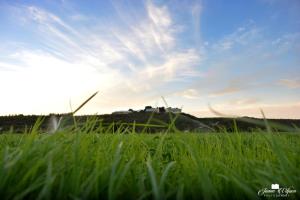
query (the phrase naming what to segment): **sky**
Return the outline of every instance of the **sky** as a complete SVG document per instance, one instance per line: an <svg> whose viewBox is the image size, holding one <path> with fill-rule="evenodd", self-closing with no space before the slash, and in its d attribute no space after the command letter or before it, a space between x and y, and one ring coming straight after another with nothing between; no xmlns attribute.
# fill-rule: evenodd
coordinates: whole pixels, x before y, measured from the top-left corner
<svg viewBox="0 0 300 200"><path fill-rule="evenodd" d="M162 96L169 106L182 108L184 112L201 117L217 116L209 110L209 106L226 115L262 117L261 108L268 118L300 118L300 11L300 0L254 0L250 1L238 0L148 0L144 1L134 0L105 0L101 1L91 0L87 1L75 0L0 0L0 115L64 113L72 111L95 92L99 90L99 94L80 110L78 114L97 114L110 113L117 110L142 109L147 105L155 106L165 106Z"/></svg>

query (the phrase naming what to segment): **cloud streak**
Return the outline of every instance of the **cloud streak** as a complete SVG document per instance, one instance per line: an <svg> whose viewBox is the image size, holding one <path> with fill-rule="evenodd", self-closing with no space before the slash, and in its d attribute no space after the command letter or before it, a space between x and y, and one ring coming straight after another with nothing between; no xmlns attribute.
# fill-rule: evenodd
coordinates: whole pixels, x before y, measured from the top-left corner
<svg viewBox="0 0 300 200"><path fill-rule="evenodd" d="M278 84L292 89L300 88L300 79L283 79L279 80Z"/></svg>
<svg viewBox="0 0 300 200"><path fill-rule="evenodd" d="M2 83L16 77L24 84L20 87L14 85L6 91L28 90L40 82L42 86L37 88L44 94L45 99L36 98L36 101L44 101L49 103L48 109L42 108L31 111L35 112L40 109L44 112L66 112L66 109L53 109L57 101L51 102L56 98L60 98L59 102L62 106L72 97L76 99L81 95L85 95L92 90L100 90L102 94L113 97L118 100L110 101L111 107L124 106L124 100L129 97L141 102L152 100L159 95L155 90L174 81L179 81L187 77L197 76L198 72L194 67L201 59L194 49L187 49L175 50L176 40L175 34L177 29L166 6L157 6L150 1L146 3L147 16L128 28L129 32L112 25L103 29L101 25L97 25L99 29L94 28L74 27L65 19L36 6L23 6L17 9L23 9L27 15L26 22L35 27L34 32L39 36L37 40L44 48L36 50L24 49L14 53L14 59L20 63L23 68L15 73L6 73L7 79L1 79ZM12 69L11 64L3 62L0 67ZM152 92L150 96L143 94L148 91ZM19 108L21 112L30 112ZM19 98L19 94L12 98ZM38 94L32 94L34 98Z"/></svg>

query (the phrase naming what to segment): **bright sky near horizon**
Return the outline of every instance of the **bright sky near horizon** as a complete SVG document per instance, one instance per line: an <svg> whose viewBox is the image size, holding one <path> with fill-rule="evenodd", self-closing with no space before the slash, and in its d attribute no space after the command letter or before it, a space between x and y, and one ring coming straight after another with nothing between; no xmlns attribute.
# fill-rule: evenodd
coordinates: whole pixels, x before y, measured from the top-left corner
<svg viewBox="0 0 300 200"><path fill-rule="evenodd" d="M228 114L261 117L260 107L268 118L300 118L300 0L255 0L251 1L237 0L184 0L148 1L126 0L81 1L67 0L26 0L22 1L0 0L0 115L17 114L40 114L70 112L70 104L74 108L99 89L99 94L81 110L80 114L109 113L116 110L139 109L146 105L163 106L162 95L171 107L183 107L183 111L200 117L215 116L208 110L208 103L216 110Z"/></svg>

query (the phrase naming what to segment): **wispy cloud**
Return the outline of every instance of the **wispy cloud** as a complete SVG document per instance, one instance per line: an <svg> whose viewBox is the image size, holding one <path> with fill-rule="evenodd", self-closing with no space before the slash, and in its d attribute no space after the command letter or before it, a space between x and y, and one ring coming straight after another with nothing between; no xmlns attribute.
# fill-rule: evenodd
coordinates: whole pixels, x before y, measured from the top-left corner
<svg viewBox="0 0 300 200"><path fill-rule="evenodd" d="M222 96L225 95L239 92L248 87L249 87L249 83L246 82L238 78L234 79L233 79L229 82L228 86L225 87L216 91L213 92L209 95L212 97Z"/></svg>
<svg viewBox="0 0 300 200"><path fill-rule="evenodd" d="M201 31L200 27L201 23L201 19L202 5L198 2L194 4L191 9L192 19L193 20L194 32L195 41L197 42L197 45L201 44Z"/></svg>
<svg viewBox="0 0 300 200"><path fill-rule="evenodd" d="M142 33L146 35L147 35L147 33L152 35L152 37L157 45L161 50L165 49L164 45L168 48L172 47L174 44L174 36L173 38L172 33L174 30L173 26L172 28L172 23L173 23L168 10L166 6L158 7L154 5L151 1L148 1L147 7L148 15L148 16L150 20L150 26L147 26L151 29Z"/></svg>
<svg viewBox="0 0 300 200"><path fill-rule="evenodd" d="M36 98L36 101L44 101L52 105L59 103L65 106L64 102L68 102L70 98L78 99L78 95L85 95L96 88L107 96L114 96L109 101L111 107L123 106L128 98L132 102L144 102L151 101L161 95L156 90L174 81L178 82L188 77L195 77L201 74L195 66L202 60L196 50L192 48L182 49L173 48L176 44L177 24L172 20L170 12L166 6L157 6L148 0L145 6L147 12L145 16L134 24L127 25L129 29L123 29L113 24L104 28L99 24L95 24L93 28L87 27L73 26L68 19L36 6L22 6L18 8L24 11L26 23L36 28L32 30L38 35L37 42L43 46L37 50L31 49L23 49L14 53L13 59L19 62L23 68L15 73L6 74L7 78L0 81L11 79L17 75L20 81L25 80L21 87L16 85L9 89L16 91L34 87L37 82L44 82L38 90L43 90L44 99ZM61 109L53 110L53 106L45 106L42 112L55 112ZM2 62L1 67L11 67L10 63ZM56 97L60 97L59 101L50 102ZM97 102L105 104L105 98ZM17 94L12 98L17 98L21 94ZM150 91L150 96L144 93ZM86 16L80 15L81 20ZM70 108L66 107L63 112Z"/></svg>
<svg viewBox="0 0 300 200"><path fill-rule="evenodd" d="M230 86L225 88L212 93L211 96L220 96L224 95L238 92L242 90L240 87L236 86Z"/></svg>
<svg viewBox="0 0 300 200"><path fill-rule="evenodd" d="M179 92L177 92L176 95L189 99L197 99L201 98L201 96L198 90L192 88Z"/></svg>
<svg viewBox="0 0 300 200"><path fill-rule="evenodd" d="M255 104L259 103L259 99L257 98L242 98L238 99L233 99L229 101L228 100L228 104L232 105L241 106L246 106L250 105L253 106Z"/></svg>
<svg viewBox="0 0 300 200"><path fill-rule="evenodd" d="M252 42L255 42L260 36L260 32L259 27L258 29L253 21L249 21L245 26L242 26L238 28L232 33L226 36L217 42L212 45L213 49L218 51L222 51L229 50L235 47L243 46L248 45Z"/></svg>
<svg viewBox="0 0 300 200"><path fill-rule="evenodd" d="M292 89L300 88L300 79L283 79L279 80L278 84Z"/></svg>

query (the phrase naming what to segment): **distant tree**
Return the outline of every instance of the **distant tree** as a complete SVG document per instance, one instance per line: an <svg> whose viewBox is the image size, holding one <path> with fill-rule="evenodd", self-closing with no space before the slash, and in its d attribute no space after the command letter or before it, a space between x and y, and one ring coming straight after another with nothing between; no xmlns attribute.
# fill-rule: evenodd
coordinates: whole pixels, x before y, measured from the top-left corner
<svg viewBox="0 0 300 200"><path fill-rule="evenodd" d="M159 107L159 113L165 113L166 111L165 107Z"/></svg>

